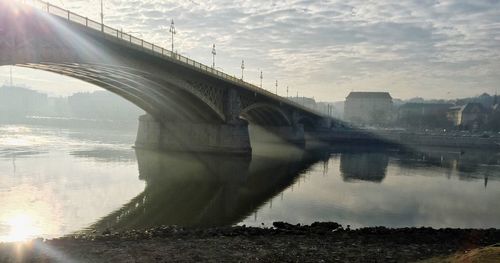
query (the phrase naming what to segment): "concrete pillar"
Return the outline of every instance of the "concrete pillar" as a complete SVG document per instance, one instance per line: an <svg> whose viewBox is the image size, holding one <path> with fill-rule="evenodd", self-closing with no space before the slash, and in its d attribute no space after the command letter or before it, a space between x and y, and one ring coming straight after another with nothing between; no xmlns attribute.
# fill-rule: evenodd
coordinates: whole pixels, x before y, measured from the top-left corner
<svg viewBox="0 0 500 263"><path fill-rule="evenodd" d="M160 149L161 126L159 122L157 122L150 114L146 114L139 117L139 123L138 130L136 138L135 146L138 148L151 149Z"/></svg>
<svg viewBox="0 0 500 263"><path fill-rule="evenodd" d="M241 120L230 124L208 123L195 123L175 121L161 123L156 120L150 115L144 115L139 118L139 125L137 137L135 145L139 148L143 148L170 151L196 152L230 154L251 154L251 149L248 128L248 123Z"/></svg>
<svg viewBox="0 0 500 263"><path fill-rule="evenodd" d="M333 119L329 117L323 117L325 118L321 118L317 126L318 126L319 129L331 129L331 128L333 124Z"/></svg>
<svg viewBox="0 0 500 263"><path fill-rule="evenodd" d="M332 127L333 121L331 118L322 118L318 120L317 121L315 125L315 129L307 131L305 135L307 141L315 142L327 142L331 141L331 140L333 133Z"/></svg>
<svg viewBox="0 0 500 263"><path fill-rule="evenodd" d="M304 129L302 125L299 124L294 126L251 126L250 131L252 140L261 143L290 143L299 146L305 146L305 138Z"/></svg>

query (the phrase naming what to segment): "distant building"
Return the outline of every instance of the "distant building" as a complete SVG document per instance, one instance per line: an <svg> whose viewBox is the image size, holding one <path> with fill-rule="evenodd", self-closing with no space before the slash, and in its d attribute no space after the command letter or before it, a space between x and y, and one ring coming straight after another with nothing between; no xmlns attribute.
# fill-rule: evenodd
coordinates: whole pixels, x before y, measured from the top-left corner
<svg viewBox="0 0 500 263"><path fill-rule="evenodd" d="M486 121L487 115L488 113L481 103L468 103L461 106L456 106L449 108L447 115L448 119L453 122L454 125L465 129L475 129L483 125Z"/></svg>
<svg viewBox="0 0 500 263"><path fill-rule="evenodd" d="M91 93L76 93L69 97L68 98L68 105L73 115L80 118L93 119L122 120L126 120L135 119L139 116L144 113L144 111L128 101L117 95L104 90L102 91L95 91Z"/></svg>
<svg viewBox="0 0 500 263"><path fill-rule="evenodd" d="M316 109L317 105L315 100L314 98L304 97L289 97L287 98L305 107L307 107L311 109Z"/></svg>
<svg viewBox="0 0 500 263"><path fill-rule="evenodd" d="M338 117L336 111L335 113L335 108L333 103L325 102L317 102L316 109L319 112L331 117Z"/></svg>
<svg viewBox="0 0 500 263"><path fill-rule="evenodd" d="M25 87L11 86L2 86L0 89L0 119L4 120L23 118L30 115L37 115L41 110L45 110L48 99L46 94L43 94Z"/></svg>
<svg viewBox="0 0 500 263"><path fill-rule="evenodd" d="M340 101L334 102L316 102L314 98L302 97L287 97L288 99L301 105L314 110L327 116L337 119L342 119L343 115L344 103L343 101L339 102Z"/></svg>
<svg viewBox="0 0 500 263"><path fill-rule="evenodd" d="M485 125L487 129L491 131L495 131L499 132L500 130L500 104L497 103L497 97L495 94L495 99L494 103L489 112L489 113L486 125Z"/></svg>
<svg viewBox="0 0 500 263"><path fill-rule="evenodd" d="M60 97L54 98L26 87L8 86L0 86L0 122L21 121L34 116L43 117L57 117L91 119L104 120L136 120L144 111L128 101L114 94L107 91L96 91L92 93L76 93L69 97Z"/></svg>
<svg viewBox="0 0 500 263"><path fill-rule="evenodd" d="M392 98L388 92L351 92L346 98L344 109L344 120L357 124L368 124L383 125L390 122L392 114Z"/></svg>
<svg viewBox="0 0 500 263"><path fill-rule="evenodd" d="M400 106L397 113L397 118L398 124L404 126L408 127L421 128L445 128L449 126L450 122L447 118L447 113L450 107L454 106L448 103L407 103Z"/></svg>
<svg viewBox="0 0 500 263"><path fill-rule="evenodd" d="M411 115L425 115L429 114L431 115L442 114L446 115L447 112L449 108L453 106L453 104L445 103L406 103L401 106L398 111L398 116L399 118L404 116Z"/></svg>

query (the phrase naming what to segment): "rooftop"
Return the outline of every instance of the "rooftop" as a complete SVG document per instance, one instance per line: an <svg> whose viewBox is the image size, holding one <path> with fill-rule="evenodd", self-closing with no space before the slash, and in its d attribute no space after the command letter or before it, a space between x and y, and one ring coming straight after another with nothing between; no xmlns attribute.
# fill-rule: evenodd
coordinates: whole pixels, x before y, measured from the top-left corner
<svg viewBox="0 0 500 263"><path fill-rule="evenodd" d="M482 104L473 102L462 105L461 105L450 107L449 110L452 111L457 111L470 112L476 108L481 111L484 111L485 109Z"/></svg>
<svg viewBox="0 0 500 263"><path fill-rule="evenodd" d="M361 98L366 99L366 98L373 99L392 99L392 98L388 92L350 92L348 96L347 95L347 99L357 98Z"/></svg>

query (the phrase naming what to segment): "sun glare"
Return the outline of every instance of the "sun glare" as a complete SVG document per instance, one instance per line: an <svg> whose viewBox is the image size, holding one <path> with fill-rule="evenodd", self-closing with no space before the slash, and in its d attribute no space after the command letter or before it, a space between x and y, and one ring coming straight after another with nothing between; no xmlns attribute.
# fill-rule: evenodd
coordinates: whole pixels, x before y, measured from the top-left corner
<svg viewBox="0 0 500 263"><path fill-rule="evenodd" d="M47 143L47 142L48 141L43 138L38 138L34 136L19 136L15 137L9 137L1 138L0 136L0 146L21 147L34 146L43 145Z"/></svg>
<svg viewBox="0 0 500 263"><path fill-rule="evenodd" d="M6 220L5 225L10 228L9 232L2 238L0 238L0 241L13 242L24 242L34 238L40 234L40 230L36 227L36 223L32 216L25 214L17 214Z"/></svg>
<svg viewBox="0 0 500 263"><path fill-rule="evenodd" d="M11 8L15 8L14 10L16 13L20 11L19 8L19 7L23 7L22 6L21 4L23 3L22 0L10 0L3 2L5 3Z"/></svg>
<svg viewBox="0 0 500 263"><path fill-rule="evenodd" d="M34 146L45 145L50 143L50 139L43 136L34 136L29 134L33 131L29 128L20 126L13 126L9 127L4 127L0 128L0 147L23 147Z"/></svg>

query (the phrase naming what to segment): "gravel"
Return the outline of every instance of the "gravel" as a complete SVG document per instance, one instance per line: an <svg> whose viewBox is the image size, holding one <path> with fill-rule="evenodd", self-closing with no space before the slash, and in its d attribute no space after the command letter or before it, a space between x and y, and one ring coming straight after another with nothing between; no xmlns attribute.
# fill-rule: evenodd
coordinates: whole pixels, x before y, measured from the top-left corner
<svg viewBox="0 0 500 263"><path fill-rule="evenodd" d="M145 230L134 230L117 233L110 230L100 233L73 235L51 240L38 239L27 243L8 243L0 244L0 262L191 262L195 261L214 262L412 262L455 253L495 244L500 242L500 229L453 229L407 228L391 229L383 227L374 227L351 230L333 222L319 222L308 225L294 225L283 222L275 222L271 228L259 228L240 226L203 229L190 229L174 226L163 226Z"/></svg>

